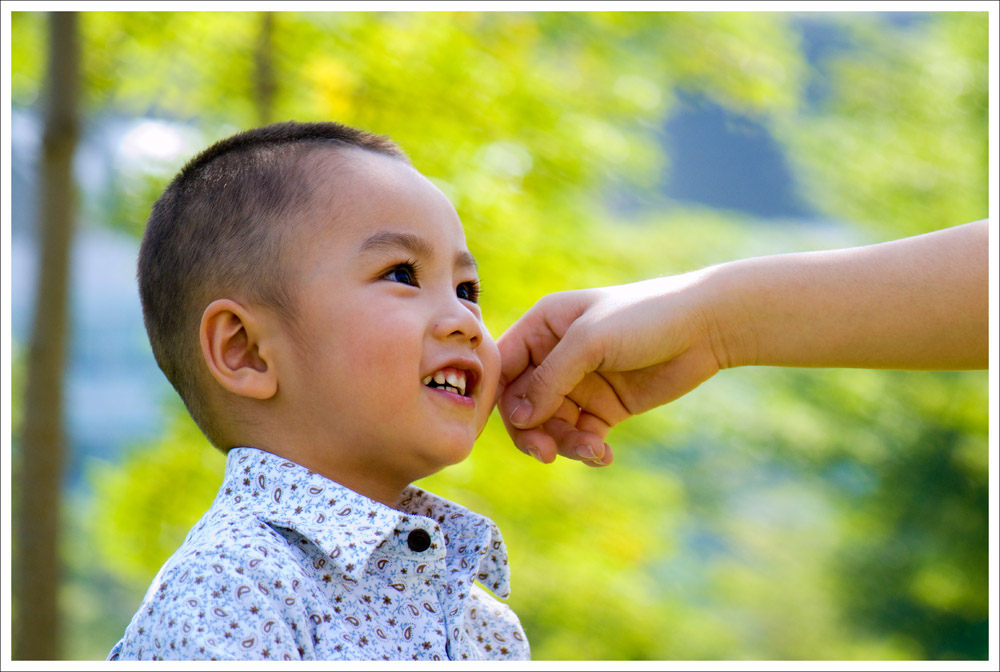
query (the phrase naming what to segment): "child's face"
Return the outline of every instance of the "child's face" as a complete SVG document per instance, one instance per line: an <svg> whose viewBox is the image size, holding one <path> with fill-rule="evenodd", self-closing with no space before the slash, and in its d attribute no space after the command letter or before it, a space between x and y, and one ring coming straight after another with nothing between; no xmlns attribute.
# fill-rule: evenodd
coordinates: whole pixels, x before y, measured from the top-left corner
<svg viewBox="0 0 1000 672"><path fill-rule="evenodd" d="M284 345L278 352L279 394L297 428L292 432L301 445L292 459L376 499L382 486L391 491L467 457L492 410L499 373L499 353L480 316L476 265L467 248L460 219L448 199L421 174L398 160L352 148L347 156L324 158L323 171L340 164L336 180L320 172L313 219L299 228L290 245L297 325L285 329Z"/></svg>

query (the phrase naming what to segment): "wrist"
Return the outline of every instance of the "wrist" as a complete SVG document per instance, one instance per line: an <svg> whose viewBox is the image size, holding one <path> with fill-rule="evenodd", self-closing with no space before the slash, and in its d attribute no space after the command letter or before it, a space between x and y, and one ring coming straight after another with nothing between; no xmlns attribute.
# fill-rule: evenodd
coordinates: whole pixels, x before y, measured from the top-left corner
<svg viewBox="0 0 1000 672"><path fill-rule="evenodd" d="M703 269L698 285L702 294L699 301L703 314L702 320L708 343L720 369L732 368L757 364L759 357L759 335L754 319L757 313L752 306L753 293L748 291L748 284L742 275L740 262L731 262Z"/></svg>

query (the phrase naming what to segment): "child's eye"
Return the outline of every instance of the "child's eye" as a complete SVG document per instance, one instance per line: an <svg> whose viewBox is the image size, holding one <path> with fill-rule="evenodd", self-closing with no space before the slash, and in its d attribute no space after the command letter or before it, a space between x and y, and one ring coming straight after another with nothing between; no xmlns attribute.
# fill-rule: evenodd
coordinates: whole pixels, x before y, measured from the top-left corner
<svg viewBox="0 0 1000 672"><path fill-rule="evenodd" d="M393 267L386 272L383 276L384 279L416 287L418 287L416 269L412 263L404 263Z"/></svg>
<svg viewBox="0 0 1000 672"><path fill-rule="evenodd" d="M459 284L456 291L458 298L474 303L478 303L480 292L480 286L478 281L470 281Z"/></svg>

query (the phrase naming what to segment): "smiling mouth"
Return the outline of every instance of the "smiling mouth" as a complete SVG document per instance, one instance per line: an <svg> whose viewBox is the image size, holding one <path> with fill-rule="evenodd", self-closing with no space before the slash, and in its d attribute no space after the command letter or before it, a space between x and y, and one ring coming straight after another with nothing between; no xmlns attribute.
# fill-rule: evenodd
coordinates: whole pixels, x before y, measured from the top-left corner
<svg viewBox="0 0 1000 672"><path fill-rule="evenodd" d="M474 374L463 370L450 367L446 367L430 375L426 376L422 379L422 383L426 386L436 389L444 390L465 397L468 391L470 395L474 384Z"/></svg>

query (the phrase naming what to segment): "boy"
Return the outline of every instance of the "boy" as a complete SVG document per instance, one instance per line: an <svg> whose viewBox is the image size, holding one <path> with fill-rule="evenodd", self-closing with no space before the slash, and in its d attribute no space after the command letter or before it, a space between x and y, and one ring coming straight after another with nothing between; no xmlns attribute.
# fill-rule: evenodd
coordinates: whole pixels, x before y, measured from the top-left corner
<svg viewBox="0 0 1000 672"><path fill-rule="evenodd" d="M516 615L473 581L506 598L509 577L503 539L491 521L408 484L467 457L494 405L500 356L480 317L476 263L466 247L461 222L447 198L410 165L402 151L387 139L337 124L287 122L242 133L215 144L185 166L154 206L140 250L138 275L145 322L156 359L211 443L227 453L226 475L215 502L156 576L143 603L108 659L267 659L416 660L527 659L530 651Z"/></svg>

